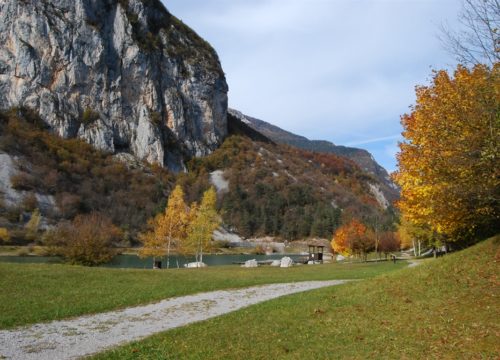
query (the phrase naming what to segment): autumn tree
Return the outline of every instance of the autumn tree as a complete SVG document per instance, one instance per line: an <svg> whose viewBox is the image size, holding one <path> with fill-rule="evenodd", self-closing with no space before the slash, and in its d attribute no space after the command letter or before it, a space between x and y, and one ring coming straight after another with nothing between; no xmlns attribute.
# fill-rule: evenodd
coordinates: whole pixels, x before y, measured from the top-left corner
<svg viewBox="0 0 500 360"><path fill-rule="evenodd" d="M28 222L25 226L26 232L26 238L30 240L31 241L35 240L37 233L38 232L41 220L41 215L39 210L38 208L33 211L33 212L29 221Z"/></svg>
<svg viewBox="0 0 500 360"><path fill-rule="evenodd" d="M0 243L6 243L10 242L10 234L7 228L1 227L0 230Z"/></svg>
<svg viewBox="0 0 500 360"><path fill-rule="evenodd" d="M436 241L436 235L434 231L427 225L417 225L410 222L403 218L402 218L397 230L397 235L400 240L401 244L401 248L406 249L412 248L415 256L420 256L425 247L435 245Z"/></svg>
<svg viewBox="0 0 500 360"><path fill-rule="evenodd" d="M391 232L383 232L379 237L379 243L378 250L383 253L384 253L386 258L388 254L392 252L399 251L401 243L397 233Z"/></svg>
<svg viewBox="0 0 500 360"><path fill-rule="evenodd" d="M170 255L171 251L175 246L179 242L186 237L189 217L189 210L184 200L184 193L181 186L177 185L170 195L164 213L159 214L153 219L149 221L150 230L143 234L139 238L143 245L143 247L138 254L142 257L152 256L154 262L157 257L167 256L167 269L170 265Z"/></svg>
<svg viewBox="0 0 500 360"><path fill-rule="evenodd" d="M367 229L364 233L353 238L352 243L352 250L354 254L366 261L369 252L375 250L375 238L374 234L371 230Z"/></svg>
<svg viewBox="0 0 500 360"><path fill-rule="evenodd" d="M393 176L401 188L401 199L398 205L406 220L417 226L426 227L448 237L450 241L467 238L479 234L489 234L498 232L499 216L500 181L499 152L498 141L500 133L500 85L499 76L500 66L497 62L493 68L479 65L470 70L459 65L452 77L445 71L436 72L431 85L416 87L417 102L411 113L402 116L405 141L400 144L400 151L397 156L399 169Z"/></svg>
<svg viewBox="0 0 500 360"><path fill-rule="evenodd" d="M373 247L375 243L373 234L368 230L366 226L354 218L353 220L337 229L332 240L331 244L334 251L345 256L356 255L362 256L366 259L367 254Z"/></svg>
<svg viewBox="0 0 500 360"><path fill-rule="evenodd" d="M188 229L188 237L186 247L195 254L196 262L200 265L203 261L203 252L209 249L213 233L221 223L221 219L216 208L216 190L211 186L207 191L204 192L202 200L199 206L194 203L191 207L192 214Z"/></svg>

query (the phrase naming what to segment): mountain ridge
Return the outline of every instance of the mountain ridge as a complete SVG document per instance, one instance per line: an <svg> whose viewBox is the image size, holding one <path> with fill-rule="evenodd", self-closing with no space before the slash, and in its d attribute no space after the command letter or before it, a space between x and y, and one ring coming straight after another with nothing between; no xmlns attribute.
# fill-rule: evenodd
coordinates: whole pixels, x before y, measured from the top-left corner
<svg viewBox="0 0 500 360"><path fill-rule="evenodd" d="M249 126L262 134L272 141L310 151L324 153L329 153L348 158L353 161L363 170L372 174L384 185L383 190L385 195L391 200L397 199L399 195L399 191L396 185L392 181L387 171L380 165L376 161L373 157L367 150L338 145L325 140L311 140L303 136L295 134L265 121L246 115L235 109L229 108L227 113L232 116L236 117Z"/></svg>

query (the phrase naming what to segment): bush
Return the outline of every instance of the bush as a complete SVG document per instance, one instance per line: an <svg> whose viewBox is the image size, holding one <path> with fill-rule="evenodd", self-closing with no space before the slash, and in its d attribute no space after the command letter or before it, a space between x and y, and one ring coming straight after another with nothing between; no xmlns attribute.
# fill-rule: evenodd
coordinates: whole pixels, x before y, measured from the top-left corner
<svg viewBox="0 0 500 360"><path fill-rule="evenodd" d="M36 181L34 177L27 173L23 172L20 172L16 174L12 176L11 175L10 181L13 188L21 191L32 190L36 188Z"/></svg>
<svg viewBox="0 0 500 360"><path fill-rule="evenodd" d="M30 252L29 253L29 249L25 248L21 248L17 251L16 255L19 256L23 257L28 256Z"/></svg>
<svg viewBox="0 0 500 360"><path fill-rule="evenodd" d="M81 121L84 125L88 125L92 124L99 119L100 116L99 113L90 108L86 108L83 113L81 117Z"/></svg>
<svg viewBox="0 0 500 360"><path fill-rule="evenodd" d="M0 227L0 242L2 243L6 243L10 242L10 234L8 230L8 229L2 227L1 229Z"/></svg>
<svg viewBox="0 0 500 360"><path fill-rule="evenodd" d="M112 247L113 243L119 239L120 235L120 230L106 217L98 213L93 213L89 215L79 215L71 222L60 223L57 228L48 232L44 238L45 243L49 248L50 253L64 257L69 263L89 266L93 266L108 262L116 255L116 251Z"/></svg>
<svg viewBox="0 0 500 360"><path fill-rule="evenodd" d="M28 212L33 212L37 207L38 209L38 201L36 195L31 192L26 194L23 198L21 206L23 210L27 211Z"/></svg>

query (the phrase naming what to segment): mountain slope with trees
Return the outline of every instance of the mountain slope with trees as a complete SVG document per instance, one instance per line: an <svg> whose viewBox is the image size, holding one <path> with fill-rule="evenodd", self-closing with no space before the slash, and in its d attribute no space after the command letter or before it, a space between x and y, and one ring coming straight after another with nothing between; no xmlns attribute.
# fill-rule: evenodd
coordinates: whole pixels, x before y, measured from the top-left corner
<svg viewBox="0 0 500 360"><path fill-rule="evenodd" d="M310 140L305 137L291 133L267 122L246 115L234 109L228 109L230 115L239 119L255 130L264 135L269 139L280 144L284 144L309 151L316 152L333 154L347 158L353 161L362 169L373 174L379 181L385 196L393 200L397 199L399 195L399 190L390 177L386 170L376 162L372 155L367 150L337 145L325 140Z"/></svg>
<svg viewBox="0 0 500 360"><path fill-rule="evenodd" d="M35 209L40 208L44 227L72 220L78 215L99 213L120 229L124 243L135 244L139 234L147 229L147 220L164 210L167 198L175 183L184 187L186 203L200 202L203 192L210 188L212 175L216 171L221 171L223 179L228 182L228 189L218 191L218 207L221 211L225 227L245 237L272 236L290 240L312 237L330 238L336 228L349 219L356 217L375 227L391 227L395 217L391 207L385 208L373 191L373 187L379 184L377 179L349 160L332 154L316 153L276 144L235 118L228 118L230 135L215 153L203 158L193 158L188 164L188 173L173 174L161 167L100 151L78 139L64 139L50 133L42 120L30 110L14 109L0 114L0 151L14 160L15 173L9 180L21 196L18 202L3 201L0 215L1 227L8 229L13 241L24 243L33 241L32 237L26 237L26 225ZM52 200L44 205L38 202L41 197Z"/></svg>
<svg viewBox="0 0 500 360"><path fill-rule="evenodd" d="M380 186L379 181L371 174L361 169L353 161L333 154L317 153L274 143L261 134L256 141L256 131L238 118L230 115L228 119L230 130L234 131L221 147L212 154L204 158L190 160L188 173L180 175L178 183L186 189L188 201L195 201L210 184L210 174L222 170L224 179L228 182L228 190L219 190L219 204L222 210L224 223L231 229L246 237L270 235L292 240L308 237L317 237L330 238L336 228L345 220L356 217L375 227L390 228L395 218L392 207L384 208L373 191L373 186Z"/></svg>

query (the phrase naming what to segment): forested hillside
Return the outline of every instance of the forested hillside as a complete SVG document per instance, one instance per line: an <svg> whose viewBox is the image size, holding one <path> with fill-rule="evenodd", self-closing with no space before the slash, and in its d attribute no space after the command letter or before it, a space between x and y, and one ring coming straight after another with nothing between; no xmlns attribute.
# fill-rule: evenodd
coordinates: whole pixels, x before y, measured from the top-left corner
<svg viewBox="0 0 500 360"><path fill-rule="evenodd" d="M310 140L303 136L297 135L262 120L251 117L233 109L229 109L230 116L236 117L253 129L264 135L269 139L276 143L292 146L301 149L314 152L333 154L351 160L358 165L361 169L374 175L381 185L385 196L393 200L399 197L399 190L393 182L384 168L378 164L370 153L363 149L356 148L337 145L325 140Z"/></svg>
<svg viewBox="0 0 500 360"><path fill-rule="evenodd" d="M384 209L385 205L374 191L378 185L378 181L351 161L331 154L314 153L274 143L236 119L230 118L230 135L219 149L208 157L191 159L188 172L175 175L162 168L135 160L131 157L121 157L100 151L78 139L63 139L49 132L37 115L29 111L18 109L0 113L0 151L12 161L11 188L5 186L0 216L0 227L8 228L14 241L21 242L33 241L32 237L26 237L26 225L35 209L40 209L45 225L53 225L64 220L70 220L79 214L98 212L107 217L123 231L125 243L135 243L138 233L146 228L147 220L164 209L167 196L175 183L182 185L186 193L186 202L199 201L203 192L212 185L215 171L227 185L227 189L219 189L218 205L223 215L224 226L244 237L261 236L276 236L288 241L311 236L330 238L337 227L354 216L379 228L390 227L394 219L391 207Z"/></svg>
<svg viewBox="0 0 500 360"><path fill-rule="evenodd" d="M0 226L10 228L13 239L23 241L25 233L24 226L34 209L39 208L48 225L64 220L73 219L76 215L96 211L108 217L124 231L125 240L133 240L145 226L147 219L163 209L169 190L176 179L163 168L135 161L127 165L110 154L95 149L90 145L79 139L63 139L50 133L37 115L30 111L15 109L8 112L0 112L0 151L13 159L15 169L10 179L1 179L6 182L10 180L13 190L6 192L4 187L0 211Z"/></svg>
<svg viewBox="0 0 500 360"><path fill-rule="evenodd" d="M228 120L232 134L219 149L206 158L192 160L189 165L189 173L181 176L179 182L187 189L189 201L195 201L209 184L210 174L216 171L223 171L223 177L228 183L228 189L219 192L224 221L232 229L246 237L269 235L291 240L312 236L330 238L334 230L345 220L355 216L374 226L387 228L392 226L394 215L390 206L386 210L372 190L380 184L371 174L361 170L353 161L332 154L316 153L274 143L263 136L231 115Z"/></svg>

